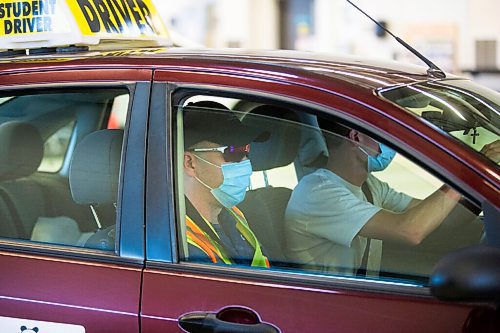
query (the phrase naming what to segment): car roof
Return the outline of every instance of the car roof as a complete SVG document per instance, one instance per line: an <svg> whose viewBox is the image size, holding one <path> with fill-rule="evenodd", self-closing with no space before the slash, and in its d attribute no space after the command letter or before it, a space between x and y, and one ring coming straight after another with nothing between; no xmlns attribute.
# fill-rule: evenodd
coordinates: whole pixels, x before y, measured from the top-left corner
<svg viewBox="0 0 500 333"><path fill-rule="evenodd" d="M343 57L307 52L277 50L271 51L232 49L225 49L221 50L192 48L194 49L173 47L165 48L125 49L105 51L91 51L67 54L63 53L47 55L26 55L14 57L0 57L0 72L16 72L53 67L103 67L120 65L126 67L159 68L174 64L199 67L219 67L231 64L231 68L237 65L241 68L246 68L271 72L279 76L291 71L299 71L305 75L310 74L329 77L369 89L374 89L397 85L426 81L433 79L428 76L426 67L392 61L388 61L354 57Z"/></svg>

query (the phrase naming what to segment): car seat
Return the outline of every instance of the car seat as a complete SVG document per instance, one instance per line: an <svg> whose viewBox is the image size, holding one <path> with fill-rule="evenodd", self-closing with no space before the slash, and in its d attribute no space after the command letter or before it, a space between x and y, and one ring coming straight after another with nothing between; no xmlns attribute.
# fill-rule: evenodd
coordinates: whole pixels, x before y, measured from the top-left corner
<svg viewBox="0 0 500 333"><path fill-rule="evenodd" d="M0 125L0 180L0 205L2 221L0 228L0 235L5 237L57 244L76 245L83 245L82 240L88 233L81 232L80 225L70 216L79 216L79 210L76 204L67 205L63 204L56 205L56 203L66 203L69 199L69 190L66 179L56 174L43 174L37 172L44 154L44 142L37 128L29 123L18 121L12 121Z"/></svg>
<svg viewBox="0 0 500 333"><path fill-rule="evenodd" d="M37 171L43 156L43 141L36 127L28 123L17 121L10 121L0 125L0 194L2 210L2 224L0 228L2 236L28 240L37 218L48 214L45 203L44 193L41 187L29 177Z"/></svg>
<svg viewBox="0 0 500 333"><path fill-rule="evenodd" d="M82 205L88 205L92 211L98 231L88 239L84 246L106 250L113 250L115 245L115 233L116 207L119 179L120 162L123 139L123 130L114 130L106 129L93 132L88 135L76 146L70 167L69 176L71 194L75 202Z"/></svg>
<svg viewBox="0 0 500 333"><path fill-rule="evenodd" d="M262 105L253 109L241 120L247 125L261 128L269 132L269 139L264 142L252 142L249 156L254 171L264 171L288 165L293 162L296 158L301 138L301 132L297 114L292 110L270 105ZM248 191L244 201L238 205L246 217L252 230L263 247L268 258L273 266L288 266L288 261L285 255L284 215L292 190L288 188L268 186Z"/></svg>
<svg viewBox="0 0 500 333"><path fill-rule="evenodd" d="M297 174L299 180L306 175L313 172L318 169L325 166L329 154L325 139L320 129L317 118L316 116L305 112L299 113L300 123L304 125L301 128L301 136L297 158L296 168Z"/></svg>

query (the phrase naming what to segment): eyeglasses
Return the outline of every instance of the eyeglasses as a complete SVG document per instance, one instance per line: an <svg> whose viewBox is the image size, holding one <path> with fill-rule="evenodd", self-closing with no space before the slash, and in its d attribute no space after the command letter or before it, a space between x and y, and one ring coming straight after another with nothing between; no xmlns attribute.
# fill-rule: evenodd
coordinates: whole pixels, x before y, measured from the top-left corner
<svg viewBox="0 0 500 333"><path fill-rule="evenodd" d="M239 162L245 157L249 155L250 149L250 145L248 144L244 146L225 146L210 148L197 148L189 149L189 151L198 152L208 152L217 151L222 153L223 157L226 162Z"/></svg>

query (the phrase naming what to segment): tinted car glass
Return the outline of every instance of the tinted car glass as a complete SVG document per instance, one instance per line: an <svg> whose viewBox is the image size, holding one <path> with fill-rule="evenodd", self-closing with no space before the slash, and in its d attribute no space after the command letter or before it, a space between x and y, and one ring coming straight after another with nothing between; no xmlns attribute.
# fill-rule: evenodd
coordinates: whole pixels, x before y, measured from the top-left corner
<svg viewBox="0 0 500 333"><path fill-rule="evenodd" d="M381 239L360 235L359 231L372 215L359 215L361 210L369 206L364 195L358 199L355 186L344 183L326 165L329 153L325 148L325 140L339 142L339 134L324 130L303 119L317 117L307 113L277 104L245 103L213 96L197 96L176 107L184 118L191 100L205 100L219 103L198 111L208 118L211 112L225 112L234 114L241 122L269 132L267 140L251 142L248 155L253 170L244 199L235 205L244 217L270 263L270 269L334 276L353 276L384 281L401 281L425 285L434 265L448 252L481 242L483 227L478 208L465 199L459 203L439 221L439 226L417 245L396 239ZM373 172L369 181L375 206L396 214L402 214L431 196L441 196L444 182L400 153L385 170ZM234 245L234 239L242 240L234 231L217 225L213 230L209 219L198 213L195 205L179 196L180 206L186 217L179 217L180 260L221 265L251 266L250 257L255 254L251 246L246 248L246 261L237 260L238 253L232 250L224 253L224 247ZM186 188L199 187L198 191L206 191L207 200L214 200L213 191L224 182L218 173L225 161L214 162L218 151L204 152L190 151L189 156L205 171L196 173L191 180L185 173L186 165L178 164L178 181L183 187L178 190L186 196ZM186 151L179 147L178 161L186 163ZM180 140L186 140L185 127L179 127ZM429 216L443 214L437 207L435 211L429 211ZM349 159L349 156L336 155L337 160ZM211 250L209 245L214 239L216 244ZM377 155L368 148L363 148L370 154ZM201 225L198 231L190 225ZM318 185L311 185L313 180L319 180ZM219 219L225 216L223 207ZM333 182L329 179L338 179L338 184ZM341 234L350 235L344 240ZM332 191L324 192L331 185Z"/></svg>
<svg viewBox="0 0 500 333"><path fill-rule="evenodd" d="M102 122L107 119L117 96L128 96L128 91L123 89L77 90L69 90L26 92L17 92L13 95L3 94L11 98L0 106L0 129L2 152L0 159L0 213L2 217L0 236L17 240L114 250L114 232L117 189L123 130L105 131L99 130L106 125ZM126 115L128 107L128 99L121 107Z"/></svg>
<svg viewBox="0 0 500 333"><path fill-rule="evenodd" d="M466 144L476 151L480 151L485 144L496 141L500 138L500 94L466 80L446 80L442 81L432 81L390 88L379 89L380 96L391 101L428 121Z"/></svg>
<svg viewBox="0 0 500 333"><path fill-rule="evenodd" d="M67 124L56 131L53 135L48 138L44 144L44 156L40 165L37 171L48 172L57 172L61 167L64 161L64 157L67 151L68 146L74 129L74 119Z"/></svg>

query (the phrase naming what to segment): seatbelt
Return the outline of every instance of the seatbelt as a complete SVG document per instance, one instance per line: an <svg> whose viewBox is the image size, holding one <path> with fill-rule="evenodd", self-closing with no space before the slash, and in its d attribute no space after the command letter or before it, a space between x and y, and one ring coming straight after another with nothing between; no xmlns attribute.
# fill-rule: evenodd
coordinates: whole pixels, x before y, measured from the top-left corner
<svg viewBox="0 0 500 333"><path fill-rule="evenodd" d="M361 187L364 195L369 203L373 204L373 197L371 192L369 188L367 183L365 182L364 182Z"/></svg>
<svg viewBox="0 0 500 333"><path fill-rule="evenodd" d="M367 241L364 253L362 258L361 265L357 272L357 275L367 276L367 272L368 260L371 242L371 238L367 238ZM373 197L371 192L366 182L364 182L361 187L362 191L366 198L369 203L373 204Z"/></svg>
<svg viewBox="0 0 500 333"><path fill-rule="evenodd" d="M262 267L270 268L270 264L268 258L262 254L262 250L258 241L256 237L250 229L246 220L243 213L235 205L230 211L234 218L238 221L236 227L240 232L246 240L254 249L254 254L252 260L251 266Z"/></svg>

